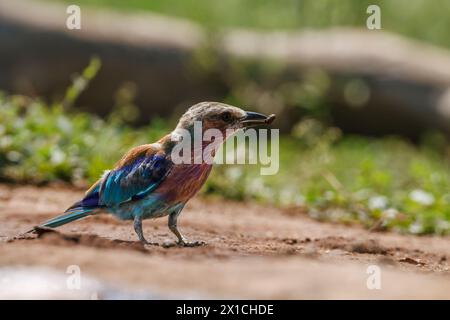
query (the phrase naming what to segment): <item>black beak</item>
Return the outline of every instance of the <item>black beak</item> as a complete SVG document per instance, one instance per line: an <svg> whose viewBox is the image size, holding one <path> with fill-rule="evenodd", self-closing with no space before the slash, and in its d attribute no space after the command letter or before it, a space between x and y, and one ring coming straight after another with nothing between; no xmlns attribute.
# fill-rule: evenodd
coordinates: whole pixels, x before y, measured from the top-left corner
<svg viewBox="0 0 450 320"><path fill-rule="evenodd" d="M275 118L274 114L267 116L263 114L254 112L246 112L246 115L241 119L241 123L244 127L248 127L265 124L269 124L272 123Z"/></svg>

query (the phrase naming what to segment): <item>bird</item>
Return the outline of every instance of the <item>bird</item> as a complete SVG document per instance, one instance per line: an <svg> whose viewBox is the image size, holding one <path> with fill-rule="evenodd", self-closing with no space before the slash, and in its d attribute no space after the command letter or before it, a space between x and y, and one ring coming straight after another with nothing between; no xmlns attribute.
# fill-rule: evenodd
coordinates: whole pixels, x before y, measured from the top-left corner
<svg viewBox="0 0 450 320"><path fill-rule="evenodd" d="M188 201L197 194L206 181L212 169L212 164L204 161L191 163L179 163L173 159L173 151L182 141L179 137L185 132L192 132L196 121L201 124L203 131L210 129L216 129L225 135L228 129L234 131L264 124L269 124L274 120L275 115L267 116L258 112L245 111L240 108L220 102L201 102L192 106L182 115L173 131L154 143L146 144L135 147L128 151L115 165L111 170L107 170L86 192L83 198L72 205L63 214L42 223L34 228L35 232L38 228L55 228L76 220L98 214L111 214L122 220L132 220L135 232L140 242L146 245L159 245L156 243L147 241L143 232L142 223L143 219L153 219L168 216L168 228L177 238L176 245L189 247L205 245L205 241L189 240L180 233L177 224L177 219ZM205 146L203 142L200 146L203 150Z"/></svg>

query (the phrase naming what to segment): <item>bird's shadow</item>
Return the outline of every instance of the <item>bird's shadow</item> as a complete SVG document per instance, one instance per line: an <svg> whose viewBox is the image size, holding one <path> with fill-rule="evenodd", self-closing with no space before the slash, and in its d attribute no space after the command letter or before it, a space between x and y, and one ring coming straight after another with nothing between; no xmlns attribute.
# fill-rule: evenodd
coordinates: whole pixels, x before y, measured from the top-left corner
<svg viewBox="0 0 450 320"><path fill-rule="evenodd" d="M9 239L8 242L25 241L37 241L51 245L62 246L72 246L77 245L107 249L125 249L143 252L148 254L149 250L139 241L132 241L116 239L110 239L91 234L85 234L73 233L67 234L51 228L40 227L36 227L33 231L22 234Z"/></svg>

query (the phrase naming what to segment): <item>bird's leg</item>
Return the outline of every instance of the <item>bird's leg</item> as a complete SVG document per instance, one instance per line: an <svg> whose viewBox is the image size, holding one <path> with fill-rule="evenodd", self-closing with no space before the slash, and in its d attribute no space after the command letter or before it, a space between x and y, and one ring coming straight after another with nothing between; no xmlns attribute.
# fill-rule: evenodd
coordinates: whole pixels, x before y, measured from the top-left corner
<svg viewBox="0 0 450 320"><path fill-rule="evenodd" d="M145 245L145 244L150 245L159 245L156 243L148 242L145 238L143 234L142 225L142 216L140 216L136 215L134 218L134 229L140 241Z"/></svg>
<svg viewBox="0 0 450 320"><path fill-rule="evenodd" d="M187 247L201 246L206 244L206 242L202 241L190 241L185 238L179 231L177 227L177 219L181 211L180 209L179 211L173 212L169 214L168 225L169 229L175 234L178 240L177 244L181 246L189 246Z"/></svg>

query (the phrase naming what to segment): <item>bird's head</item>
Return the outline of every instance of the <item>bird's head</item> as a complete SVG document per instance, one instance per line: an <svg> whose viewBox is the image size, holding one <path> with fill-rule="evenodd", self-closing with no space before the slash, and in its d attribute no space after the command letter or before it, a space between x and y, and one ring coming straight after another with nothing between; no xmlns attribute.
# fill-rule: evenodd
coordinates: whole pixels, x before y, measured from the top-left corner
<svg viewBox="0 0 450 320"><path fill-rule="evenodd" d="M243 128L243 129L264 124L270 124L275 119L275 115L266 116L262 114L243 110L237 107L217 102L201 102L189 108L183 115L178 122L177 129L180 128L190 130L193 128L195 121L201 121L203 130L212 129L217 129L224 133L228 129L236 130Z"/></svg>

